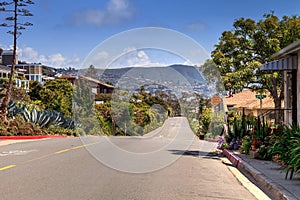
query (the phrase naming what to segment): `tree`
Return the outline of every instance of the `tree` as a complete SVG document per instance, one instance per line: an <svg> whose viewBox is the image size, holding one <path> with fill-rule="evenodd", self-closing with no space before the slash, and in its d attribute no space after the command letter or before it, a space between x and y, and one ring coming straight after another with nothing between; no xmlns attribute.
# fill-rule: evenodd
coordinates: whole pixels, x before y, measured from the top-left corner
<svg viewBox="0 0 300 200"><path fill-rule="evenodd" d="M87 70L85 75L92 78L97 79L99 78L97 74L97 69L94 67L96 66L90 65L88 69Z"/></svg>
<svg viewBox="0 0 300 200"><path fill-rule="evenodd" d="M30 0L15 0L8 2L10 1L0 3L0 11L13 13L13 15L5 18L8 21L13 23L11 24L5 24L7 23L0 24L0 26L7 27L13 27L13 31L8 31L8 33L13 35L13 57L10 75L8 84L7 86L6 95L3 100L1 106L1 112L0 114L2 119L6 120L6 114L8 106L9 101L10 101L13 83L14 67L15 69L16 57L17 37L21 34L20 30L24 30L26 26L32 26L32 24L28 22L24 23L19 23L18 16L33 16L29 11L29 10L23 8L21 9L18 7L25 7L31 4L35 4ZM12 9L9 7L13 7Z"/></svg>
<svg viewBox="0 0 300 200"><path fill-rule="evenodd" d="M76 124L79 124L80 133L83 134L90 134L94 135L102 133L100 125L102 121L101 120L96 114L97 114L94 106L94 95L88 81L82 79L78 79L75 83L75 86L73 96L73 117L75 121ZM110 115L106 115L107 113L106 111L105 116L105 117L110 118Z"/></svg>
<svg viewBox="0 0 300 200"><path fill-rule="evenodd" d="M88 81L82 79L78 79L75 83L75 87L73 97L74 102L76 102L76 106L78 106L83 109L84 109L84 111L88 113L91 109L92 108L94 103L93 94L90 86L89 85Z"/></svg>
<svg viewBox="0 0 300 200"><path fill-rule="evenodd" d="M40 82L36 81L30 81L29 84L29 90L28 94L29 94L31 100L35 101L36 100L41 100L40 92L43 88L43 86Z"/></svg>
<svg viewBox="0 0 300 200"><path fill-rule="evenodd" d="M212 92L221 95L225 92L224 86L220 75L220 71L219 71L217 66L212 59L209 59L205 61L205 63L200 66L199 69L205 79L206 84L209 86L210 86L216 90L214 91L209 91L205 93L208 93L203 95L208 96L212 95Z"/></svg>
<svg viewBox="0 0 300 200"><path fill-rule="evenodd" d="M42 102L45 107L45 109L50 109L58 111L64 114L64 116L71 117L72 115L72 103L73 87L69 82L68 80L64 79L56 79L52 80L49 80L45 82L44 86L40 92L39 93Z"/></svg>
<svg viewBox="0 0 300 200"><path fill-rule="evenodd" d="M213 117L213 115L212 108L204 108L200 115L200 116L201 132L206 133L208 132L209 128L209 126Z"/></svg>
<svg viewBox="0 0 300 200"><path fill-rule="evenodd" d="M239 18L233 24L233 30L229 31L224 31L219 39L219 43L215 45L215 49L212 53L213 60L219 68L222 78L226 90L238 91L247 88L255 90L263 89L269 92L274 101L275 107L275 123L277 124L281 122L281 116L280 112L281 106L281 102L283 98L282 73L274 72L270 74L266 72L258 70L262 64L272 61L271 55L300 38L300 16L294 16L291 17L285 16L280 19L272 13L270 14L265 14L262 19L257 22L251 19Z"/></svg>

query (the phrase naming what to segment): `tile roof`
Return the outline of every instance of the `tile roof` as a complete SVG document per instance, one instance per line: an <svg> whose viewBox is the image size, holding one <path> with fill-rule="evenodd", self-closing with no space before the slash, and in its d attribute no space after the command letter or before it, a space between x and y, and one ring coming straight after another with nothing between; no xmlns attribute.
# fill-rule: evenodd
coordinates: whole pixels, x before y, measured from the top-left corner
<svg viewBox="0 0 300 200"><path fill-rule="evenodd" d="M114 88L114 86L108 84L100 81L96 79L86 76L80 75L79 78L84 79L88 81L90 81L101 85L105 86L109 88Z"/></svg>
<svg viewBox="0 0 300 200"><path fill-rule="evenodd" d="M63 74L58 78L67 79L75 79L78 77L73 76L70 74Z"/></svg>
<svg viewBox="0 0 300 200"><path fill-rule="evenodd" d="M235 108L241 108L243 107L251 109L259 109L260 107L260 100L255 97L255 96L257 93L250 90L245 90L241 92L235 94L234 93L232 97L227 97L225 98L225 102L227 106L232 106ZM274 109L275 106L272 98L267 94L267 97L262 100L262 108L265 109Z"/></svg>

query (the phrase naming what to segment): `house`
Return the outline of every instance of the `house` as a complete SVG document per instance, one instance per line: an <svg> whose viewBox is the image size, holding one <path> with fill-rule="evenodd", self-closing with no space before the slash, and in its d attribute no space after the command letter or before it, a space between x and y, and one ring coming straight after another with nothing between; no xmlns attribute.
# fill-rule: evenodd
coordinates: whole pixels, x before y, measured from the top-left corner
<svg viewBox="0 0 300 200"><path fill-rule="evenodd" d="M23 88L27 91L29 91L29 81L27 80L23 80L18 78L14 78L15 82L17 88ZM10 77L11 69L11 68L4 65L0 65L0 78L8 78ZM15 74L18 76L20 76L25 77L24 73L21 71L15 70Z"/></svg>
<svg viewBox="0 0 300 200"><path fill-rule="evenodd" d="M115 87L106 83L104 83L96 79L86 76L81 75L77 78L80 79L84 80L88 82L89 82L90 85L92 89L92 93L96 95L100 93L105 94L109 94L113 93L114 88Z"/></svg>
<svg viewBox="0 0 300 200"><path fill-rule="evenodd" d="M18 62L18 55L15 55L15 73L19 76L24 76L28 81L33 80L42 83L42 66L39 62L39 64L33 63L29 64L22 62ZM2 60L2 64L0 68L0 77L2 78L9 77L8 74L10 74L10 69L12 65L13 57L13 51L11 50L6 50L1 53ZM5 68L9 69L8 72Z"/></svg>
<svg viewBox="0 0 300 200"><path fill-rule="evenodd" d="M284 123L288 125L295 123L300 123L300 39L282 49L276 53L272 55L272 59L273 58L277 60L262 65L260 69L263 70L272 72L275 71L280 71L283 73L284 89Z"/></svg>
<svg viewBox="0 0 300 200"><path fill-rule="evenodd" d="M37 81L41 83L43 82L42 79L42 65L40 64L32 63L30 64L26 63L22 63L20 64L16 64L15 67L16 71L21 72L23 72L26 79L30 81ZM11 67L11 65L8 65L8 67Z"/></svg>
<svg viewBox="0 0 300 200"><path fill-rule="evenodd" d="M7 66L3 65L0 64L0 78L9 78L11 72L11 68ZM15 70L15 74L18 76L22 76L25 77L23 72L18 70Z"/></svg>
<svg viewBox="0 0 300 200"><path fill-rule="evenodd" d="M0 78L8 78L11 70L10 68L4 65L0 65Z"/></svg>
<svg viewBox="0 0 300 200"><path fill-rule="evenodd" d="M266 117L266 120L270 122L274 121L274 102L272 98L267 94L261 101L256 97L257 93L253 91L249 90L245 90L239 93L233 94L231 96L224 98L224 100L228 110L235 110L237 111L239 115L245 114L247 116L253 116L257 117L261 115Z"/></svg>
<svg viewBox="0 0 300 200"><path fill-rule="evenodd" d="M66 79L69 80L70 84L73 85L74 85L77 79L77 77L73 76L70 74L63 74L58 78L62 79Z"/></svg>

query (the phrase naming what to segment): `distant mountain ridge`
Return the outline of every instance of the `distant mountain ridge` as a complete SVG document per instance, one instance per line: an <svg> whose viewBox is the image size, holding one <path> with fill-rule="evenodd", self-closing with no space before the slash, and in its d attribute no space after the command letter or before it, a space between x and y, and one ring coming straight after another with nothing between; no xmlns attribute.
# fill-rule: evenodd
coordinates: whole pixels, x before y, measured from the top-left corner
<svg viewBox="0 0 300 200"><path fill-rule="evenodd" d="M127 67L123 68L103 69L99 69L95 68L97 71L97 75L99 79L103 82L109 82L115 85L117 81L125 75L129 75L129 74L142 77L144 76L148 78L151 77L157 79L155 78L161 77L165 79L172 79L172 75L178 78L179 75L181 75L183 80L184 79L187 81L192 85L199 84L204 84L205 80L200 72L197 67L193 66L178 64L168 66L164 67ZM83 71L87 70L89 69L83 69L85 70Z"/></svg>

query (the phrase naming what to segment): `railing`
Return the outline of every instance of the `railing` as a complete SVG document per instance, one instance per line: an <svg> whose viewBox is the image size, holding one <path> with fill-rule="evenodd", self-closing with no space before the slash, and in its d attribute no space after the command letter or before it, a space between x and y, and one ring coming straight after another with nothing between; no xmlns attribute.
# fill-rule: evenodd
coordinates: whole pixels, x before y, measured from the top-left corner
<svg viewBox="0 0 300 200"><path fill-rule="evenodd" d="M281 117L280 121L283 122L284 120L284 111L289 110L291 111L293 109L286 109L282 108L280 109L270 109L266 110L260 115L258 116L261 118L262 122L268 122L275 123L276 111L279 111L279 116Z"/></svg>

